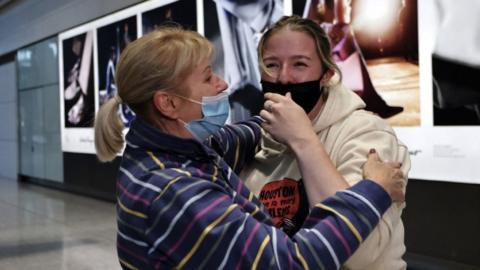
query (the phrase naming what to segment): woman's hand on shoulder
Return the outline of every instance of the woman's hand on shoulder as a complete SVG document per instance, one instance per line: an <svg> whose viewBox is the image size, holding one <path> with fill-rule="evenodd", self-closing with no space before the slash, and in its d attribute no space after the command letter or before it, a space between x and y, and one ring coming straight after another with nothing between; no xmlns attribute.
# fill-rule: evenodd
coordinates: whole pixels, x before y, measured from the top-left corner
<svg viewBox="0 0 480 270"><path fill-rule="evenodd" d="M403 202L405 199L405 179L403 174L401 170L401 162L394 162L382 161L374 149L371 149L368 155L368 158L366 162L363 166L363 177L366 179L372 180L384 188L391 197L392 201L397 202Z"/></svg>

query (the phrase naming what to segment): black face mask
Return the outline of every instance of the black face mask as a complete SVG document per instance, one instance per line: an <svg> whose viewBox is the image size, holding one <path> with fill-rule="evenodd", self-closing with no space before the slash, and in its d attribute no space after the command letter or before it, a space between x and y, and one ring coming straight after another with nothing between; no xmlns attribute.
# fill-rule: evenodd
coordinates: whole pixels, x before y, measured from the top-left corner
<svg viewBox="0 0 480 270"><path fill-rule="evenodd" d="M323 87L320 87L320 79L318 80L310 81L301 83L293 84L284 84L261 81L262 88L264 93L270 92L279 94L284 95L290 91L293 101L303 108L307 114L311 111L318 101L323 91Z"/></svg>

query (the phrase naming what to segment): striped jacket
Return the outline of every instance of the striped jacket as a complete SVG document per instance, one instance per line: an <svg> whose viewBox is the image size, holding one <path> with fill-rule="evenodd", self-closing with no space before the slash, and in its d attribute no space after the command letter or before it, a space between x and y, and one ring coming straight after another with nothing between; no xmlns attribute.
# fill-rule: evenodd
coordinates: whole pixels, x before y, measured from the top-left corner
<svg viewBox="0 0 480 270"><path fill-rule="evenodd" d="M270 216L258 200L243 184L236 174L248 159L253 157L256 144L260 137L259 119L255 119L226 127L202 144L194 140L184 139L164 134L137 118L132 124L126 138L127 146L123 156L117 182L117 220L118 224L117 247L120 264L125 269L338 269L365 238L391 203L388 194L374 182L366 180L346 190L342 191L313 207L302 228L292 238L273 226Z"/></svg>

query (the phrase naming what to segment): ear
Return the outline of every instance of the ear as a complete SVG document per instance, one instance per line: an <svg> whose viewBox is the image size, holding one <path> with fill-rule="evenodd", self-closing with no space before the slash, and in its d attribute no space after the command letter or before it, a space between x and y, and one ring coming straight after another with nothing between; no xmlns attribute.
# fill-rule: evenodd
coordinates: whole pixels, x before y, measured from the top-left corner
<svg viewBox="0 0 480 270"><path fill-rule="evenodd" d="M321 85L326 85L334 75L334 71L330 69L328 69L324 74L320 82Z"/></svg>
<svg viewBox="0 0 480 270"><path fill-rule="evenodd" d="M177 119L178 117L178 109L180 108L179 104L179 100L174 98L166 92L164 91L156 91L154 95L153 96L153 103L157 111L158 111L163 115L168 118L173 119Z"/></svg>

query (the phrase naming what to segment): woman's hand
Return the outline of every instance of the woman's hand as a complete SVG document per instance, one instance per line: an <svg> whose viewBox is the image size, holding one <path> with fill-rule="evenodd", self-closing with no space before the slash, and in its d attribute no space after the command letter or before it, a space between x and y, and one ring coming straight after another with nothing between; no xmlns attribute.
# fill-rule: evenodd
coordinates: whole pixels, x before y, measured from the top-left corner
<svg viewBox="0 0 480 270"><path fill-rule="evenodd" d="M265 130L272 135L273 138L289 146L296 158L304 182L308 200L311 207L329 197L339 190L345 189L349 187L348 183L344 180L331 161L321 142L314 131L310 120L304 110L291 99L290 92L284 96L272 93L265 93L266 100L264 108L259 114L266 120L262 125Z"/></svg>
<svg viewBox="0 0 480 270"><path fill-rule="evenodd" d="M405 181L403 173L400 169L402 163L396 162L382 162L374 149L371 149L366 162L363 167L363 175L365 179L371 180L382 186L389 194L393 202L403 202L405 199Z"/></svg>
<svg viewBox="0 0 480 270"><path fill-rule="evenodd" d="M302 108L291 99L291 95L289 92L284 96L273 93L265 93L264 98L265 96L264 110L261 110L260 115L265 121L261 126L276 140L287 145L295 151L307 146L313 140L318 140L318 139L314 131L310 120Z"/></svg>

